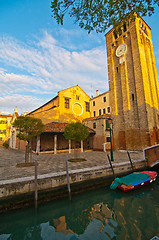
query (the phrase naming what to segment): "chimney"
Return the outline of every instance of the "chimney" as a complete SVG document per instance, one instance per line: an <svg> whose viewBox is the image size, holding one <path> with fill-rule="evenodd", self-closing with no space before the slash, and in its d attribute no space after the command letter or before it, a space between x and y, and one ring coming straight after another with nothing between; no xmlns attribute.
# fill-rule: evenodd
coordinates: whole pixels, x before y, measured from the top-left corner
<svg viewBox="0 0 159 240"><path fill-rule="evenodd" d="M99 90L96 90L96 96L99 96Z"/></svg>

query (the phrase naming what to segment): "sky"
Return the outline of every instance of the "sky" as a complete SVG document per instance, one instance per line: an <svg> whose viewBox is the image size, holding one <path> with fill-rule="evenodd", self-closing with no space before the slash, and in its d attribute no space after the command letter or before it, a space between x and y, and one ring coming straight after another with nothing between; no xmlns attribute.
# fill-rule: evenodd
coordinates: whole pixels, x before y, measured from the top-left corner
<svg viewBox="0 0 159 240"><path fill-rule="evenodd" d="M16 107L19 114L31 111L46 103L58 94L58 91L77 85L77 84L91 97L96 95L96 90L99 90L99 94L109 90L108 83L108 78L105 34L92 32L89 35L86 31L79 28L78 24L74 24L74 20L66 17L63 26L57 25L52 16L50 5L52 0L0 0L0 90L0 114L12 114ZM156 7L155 14L150 17L145 17L144 19L152 29L152 37L158 74L159 74L159 33L158 29L159 19L159 7Z"/></svg>

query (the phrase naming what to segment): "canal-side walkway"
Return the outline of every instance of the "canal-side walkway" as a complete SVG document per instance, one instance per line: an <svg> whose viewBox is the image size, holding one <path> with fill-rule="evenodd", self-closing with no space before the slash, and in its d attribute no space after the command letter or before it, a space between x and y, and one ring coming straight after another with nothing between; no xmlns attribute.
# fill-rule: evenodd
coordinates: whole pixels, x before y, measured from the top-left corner
<svg viewBox="0 0 159 240"><path fill-rule="evenodd" d="M24 167L17 167L17 164L24 163L25 158L24 151L20 151L11 149L5 149L4 147L0 147L0 181L6 180L10 180L18 178L22 178L32 176L34 176L34 166ZM36 158L38 162L38 175L58 173L66 171L66 165L65 160L67 159L74 158L74 154L64 154L64 153L53 155L55 154L42 154L38 155L34 154L32 156L32 161L35 161ZM110 152L90 151L86 151L88 152L78 153L78 157L86 159L88 161L78 162L68 162L68 167L69 171L74 170L72 171L78 170L91 169L95 167L105 166L110 164L106 155ZM128 156L126 151L114 151L113 154L114 158L113 165L125 163L130 164ZM144 160L144 156L142 151L134 151L130 152L130 156L133 162Z"/></svg>
<svg viewBox="0 0 159 240"><path fill-rule="evenodd" d="M68 185L68 178L71 185L71 193L77 193L85 191L110 184L115 177L132 171L131 166L127 152L121 151L114 151L113 172L112 170L106 153L97 151L89 151L78 154L78 157L86 159L86 161L78 162L68 162L68 166L69 178L66 174L66 159L74 158L74 154L44 154L37 155L34 153L32 157L32 163L34 163L36 159L38 164L37 171L37 182L35 176L35 168L34 164L28 166L24 166L25 153L21 151L0 147L0 212L6 211L10 209L31 205L34 203L34 192L36 196L37 194L36 188L38 191L38 202L41 202L68 196L67 183ZM145 168L146 164L144 159L143 152L129 152L135 170Z"/></svg>

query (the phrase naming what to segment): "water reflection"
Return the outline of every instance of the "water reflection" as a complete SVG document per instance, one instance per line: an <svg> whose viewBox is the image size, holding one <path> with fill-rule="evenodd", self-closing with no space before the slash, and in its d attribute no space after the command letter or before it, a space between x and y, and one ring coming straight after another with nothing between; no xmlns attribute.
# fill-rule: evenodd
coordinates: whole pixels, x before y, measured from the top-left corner
<svg viewBox="0 0 159 240"><path fill-rule="evenodd" d="M80 216L80 219L78 215L75 219L76 224L72 224L72 227L78 226L79 229L81 227L77 225L79 218L81 222L85 223L85 227L83 232L82 234L78 234L69 228L69 227L66 221L66 217L62 216L57 219L53 219L53 224L52 226L50 222L40 224L41 230L41 237L43 240L58 239L68 239L72 240L79 239L113 239L116 235L114 230L117 226L117 222L115 222L112 218L113 214L111 210L108 208L107 204L99 203L94 205L90 208L89 209L85 209L81 212ZM89 219L89 222L84 220ZM69 221L70 220L70 216L68 216Z"/></svg>
<svg viewBox="0 0 159 240"><path fill-rule="evenodd" d="M159 236L159 181L158 181L150 186L127 193L124 193L120 191L111 191L108 187L92 192L85 193L80 196L74 196L71 203L67 200L61 200L40 206L38 212L36 213L33 208L16 211L6 214L0 214L0 240L78 240L76 239L85 240L105 240L109 239L126 240L148 240L155 236Z"/></svg>

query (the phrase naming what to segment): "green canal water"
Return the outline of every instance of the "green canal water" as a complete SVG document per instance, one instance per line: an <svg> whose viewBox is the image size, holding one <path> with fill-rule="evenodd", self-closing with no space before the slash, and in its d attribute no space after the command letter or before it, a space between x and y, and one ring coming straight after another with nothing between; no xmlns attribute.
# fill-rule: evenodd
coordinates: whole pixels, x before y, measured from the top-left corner
<svg viewBox="0 0 159 240"><path fill-rule="evenodd" d="M110 190L109 186L97 190L74 196L71 202L67 199L64 199L43 204L38 207L37 213L34 208L28 208L10 212L0 215L0 240L79 240L107 240L111 239L124 240L148 240L155 236L159 236L159 176L157 181L149 185L131 192L124 193L119 190Z"/></svg>

